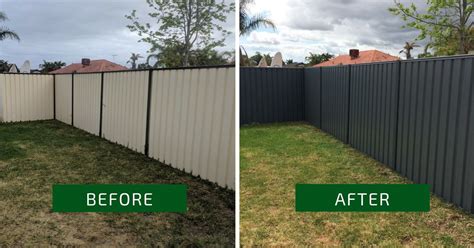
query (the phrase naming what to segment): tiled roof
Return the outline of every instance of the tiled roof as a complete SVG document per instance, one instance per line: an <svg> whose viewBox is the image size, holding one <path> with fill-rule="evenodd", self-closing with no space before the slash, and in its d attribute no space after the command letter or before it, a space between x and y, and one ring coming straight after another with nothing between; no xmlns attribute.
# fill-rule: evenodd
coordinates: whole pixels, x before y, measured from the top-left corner
<svg viewBox="0 0 474 248"><path fill-rule="evenodd" d="M92 72L103 72L112 71L125 70L129 69L121 65L109 61L107 60L101 59L99 60L92 60L91 59L90 64L91 65L85 66L80 63L74 63L65 67L62 68L51 72L49 72L53 74L62 73L71 73Z"/></svg>
<svg viewBox="0 0 474 248"><path fill-rule="evenodd" d="M341 55L334 58L328 61L315 65L314 67L334 66L339 65L355 64L368 63L377 62L396 61L401 58L376 50L369 50L365 51L359 51L359 57L353 59L348 55Z"/></svg>

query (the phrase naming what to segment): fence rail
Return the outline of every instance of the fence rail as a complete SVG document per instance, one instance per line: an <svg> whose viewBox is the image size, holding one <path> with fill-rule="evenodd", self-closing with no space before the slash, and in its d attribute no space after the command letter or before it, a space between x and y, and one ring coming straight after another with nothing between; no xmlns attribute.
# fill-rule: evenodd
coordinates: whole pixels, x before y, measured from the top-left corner
<svg viewBox="0 0 474 248"><path fill-rule="evenodd" d="M124 71L117 72L64 74L53 75L0 74L0 118L4 121L18 121L44 119L56 119L161 161L171 166L216 183L223 187L235 188L235 154L234 119L235 109L235 68L231 66Z"/></svg>
<svg viewBox="0 0 474 248"><path fill-rule="evenodd" d="M241 87L246 87L241 92L241 112L241 119L249 120L247 116L253 116L252 121L241 121L241 125L256 122L263 123L285 121L306 121L387 165L414 182L431 184L432 192L474 214L474 124L474 56L455 56L440 58L319 68L299 69L304 76L303 81L304 88L302 96L304 105L300 108L305 114L295 119L274 119L262 121L261 116L269 115L271 109L273 115L282 115L288 110L277 104L290 97L290 90L281 90L275 99L265 101L259 98L274 90L274 78L281 78L279 69L261 69L257 70L241 69ZM285 85L299 85L300 81L289 79ZM271 106L262 107L262 101Z"/></svg>

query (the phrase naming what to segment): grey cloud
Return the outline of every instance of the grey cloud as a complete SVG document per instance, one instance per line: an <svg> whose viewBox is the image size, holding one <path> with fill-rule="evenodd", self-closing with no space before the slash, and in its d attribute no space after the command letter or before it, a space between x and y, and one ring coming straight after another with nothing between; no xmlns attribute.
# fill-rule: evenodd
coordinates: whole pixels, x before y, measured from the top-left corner
<svg viewBox="0 0 474 248"><path fill-rule="evenodd" d="M24 0L20 1L8 0L1 0L0 5L0 10L5 12L10 20L2 24L17 32L20 36L21 42L7 40L1 43L0 58L19 64L27 59L31 60L33 68L37 67L43 60L62 60L68 63L77 62L83 57L89 57L93 59L102 58L112 60L115 56L115 62L125 65L131 52L139 53L145 55L149 47L146 43L137 43L138 37L130 33L125 26L130 22L123 17L135 8L139 15L145 17L149 11L145 0L83 0L79 1L71 0L47 0L39 2L35 0ZM222 25L227 30L234 30L234 13L229 13L227 22ZM220 50L234 50L234 36L230 35L226 40L226 46Z"/></svg>
<svg viewBox="0 0 474 248"><path fill-rule="evenodd" d="M335 35L342 30L349 30L351 31L340 35L353 37L351 42L368 46L397 48L402 47L404 42L414 40L419 33L415 30L402 29L403 21L398 17L391 14L387 9L395 4L390 0L378 1L374 0L333 0L329 1L325 0L303 0L299 1L291 1L287 9L286 19L281 22L289 28L311 31L319 30L326 32L321 33ZM421 2L418 6L424 6ZM409 0L404 0L401 2L406 2Z"/></svg>

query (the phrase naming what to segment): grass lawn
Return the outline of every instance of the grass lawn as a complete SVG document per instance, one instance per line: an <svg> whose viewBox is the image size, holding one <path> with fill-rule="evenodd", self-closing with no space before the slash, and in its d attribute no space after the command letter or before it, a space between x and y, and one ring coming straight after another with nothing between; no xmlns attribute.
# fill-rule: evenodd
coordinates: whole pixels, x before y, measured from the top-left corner
<svg viewBox="0 0 474 248"><path fill-rule="evenodd" d="M45 246L135 246L140 247L149 246L234 247L235 214L234 209L234 191L226 190L148 158L144 155L132 151L56 121L45 121L13 124L0 124L0 247ZM188 212L184 214L170 213L51 213L51 199L52 185L57 183L66 184L135 184L178 183L188 184Z"/></svg>
<svg viewBox="0 0 474 248"><path fill-rule="evenodd" d="M241 155L240 207L241 211L241 245L246 246L262 246L266 245L283 246L359 246L397 247L402 246L416 247L447 246L474 247L474 217L454 206L441 201L438 197L432 196L430 213L336 213L327 212L309 213L295 213L294 189L296 183L312 183L316 184L335 183L411 183L389 168L319 130L303 123L288 123L242 127L240 131Z"/></svg>

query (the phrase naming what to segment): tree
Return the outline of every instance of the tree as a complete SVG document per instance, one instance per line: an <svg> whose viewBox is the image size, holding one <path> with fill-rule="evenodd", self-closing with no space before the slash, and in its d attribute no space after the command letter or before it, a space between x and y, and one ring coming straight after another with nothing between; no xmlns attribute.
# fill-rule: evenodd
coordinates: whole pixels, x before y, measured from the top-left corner
<svg viewBox="0 0 474 248"><path fill-rule="evenodd" d="M192 54L190 64L191 66L204 65L202 64L209 65L217 65L228 64L233 56L233 52L224 52L220 53L214 50L208 50L210 51L202 50L196 50L192 52Z"/></svg>
<svg viewBox="0 0 474 248"><path fill-rule="evenodd" d="M179 43L174 44L169 44L161 48L158 53L150 54L147 58L147 63L153 68L163 68L176 67L183 66L183 60L184 56L183 52L185 46ZM156 62L152 64L150 61L155 60ZM186 66L189 66L189 57L188 61Z"/></svg>
<svg viewBox="0 0 474 248"><path fill-rule="evenodd" d="M151 66L147 63L141 63L137 65L137 69L150 69L153 67Z"/></svg>
<svg viewBox="0 0 474 248"><path fill-rule="evenodd" d="M274 23L270 19L266 18L263 14L258 14L251 16L248 9L250 4L253 3L253 0L240 0L239 5L239 22L240 36L244 36L249 34L253 31L261 27L269 27L275 29L276 27ZM248 66L252 65L251 60L248 56L243 46L240 46L239 52L240 58L240 66Z"/></svg>
<svg viewBox="0 0 474 248"><path fill-rule="evenodd" d="M15 40L20 41L19 35L5 27L0 27L0 40L11 39ZM5 13L0 11L0 22L8 20L8 19Z"/></svg>
<svg viewBox="0 0 474 248"><path fill-rule="evenodd" d="M251 63L248 65L258 65L262 58L265 57L266 63L267 61L267 65L270 65L272 60L272 56L271 58L270 54L263 54L259 52L256 52L256 54L250 57L249 62Z"/></svg>
<svg viewBox="0 0 474 248"><path fill-rule="evenodd" d="M4 60L0 60L0 73L7 72L9 71L9 66L8 61Z"/></svg>
<svg viewBox="0 0 474 248"><path fill-rule="evenodd" d="M403 48L399 53L403 53L407 56L406 57L407 60L412 58L411 53L411 49L412 51L415 47L419 47L420 46L414 43L416 42L405 42L405 46ZM427 52L427 50L425 50L425 55Z"/></svg>
<svg viewBox="0 0 474 248"><path fill-rule="evenodd" d="M137 63L136 63L139 58L143 58L140 54L136 53L135 55L135 53L131 53L131 55L130 59L126 62L129 63L133 66L132 67L131 69L136 69L137 67Z"/></svg>
<svg viewBox="0 0 474 248"><path fill-rule="evenodd" d="M269 27L275 29L275 25L271 20L267 18L262 14L257 14L253 16L250 15L248 9L248 4L249 6L252 2L253 4L253 0L240 0L239 8L240 6L239 15L239 19L240 35L247 35L251 32L261 27Z"/></svg>
<svg viewBox="0 0 474 248"><path fill-rule="evenodd" d="M66 63L61 61L48 62L44 60L43 59L43 64L40 64L39 66L41 70L41 73L48 73L55 70L59 69L66 65Z"/></svg>
<svg viewBox="0 0 474 248"><path fill-rule="evenodd" d="M394 0L395 6L388 9L393 14L401 17L406 23L402 28L413 28L420 31L417 40L422 40L429 38L431 42L431 46L435 51L435 55L443 55L464 54L474 47L474 39L471 32L473 25L471 15L474 8L474 0L427 0L427 8L426 13L420 13L417 6L413 3L406 6L397 0ZM457 49L452 49L454 43Z"/></svg>
<svg viewBox="0 0 474 248"><path fill-rule="evenodd" d="M305 57L305 59L308 63L310 66L315 65L329 60L335 56L329 53L325 53L319 54L314 53L314 54L310 52L309 56Z"/></svg>
<svg viewBox="0 0 474 248"><path fill-rule="evenodd" d="M294 64L295 63L293 59L287 59L285 62L285 64L289 65L290 64Z"/></svg>
<svg viewBox="0 0 474 248"><path fill-rule="evenodd" d="M156 28L149 23L142 23L134 9L130 15L124 16L133 23L127 26L131 31L135 32L142 37L139 41L149 43L151 46L149 52L153 54L160 53L178 48L180 49L179 53L173 56L180 56L179 60L182 66L189 66L191 52L195 49L199 49L209 51L217 47L223 46L225 39L231 32L224 29L220 23L226 22L226 14L234 10L235 4L226 5L222 0L219 4L214 1L204 1L190 0L174 1L146 0L152 11L147 15L155 20ZM223 37L219 39L215 38L218 31Z"/></svg>
<svg viewBox="0 0 474 248"><path fill-rule="evenodd" d="M433 53L432 55L428 50L430 49L431 44L429 43L427 44L426 44L424 48L424 52L419 54L418 53L418 58L424 58L433 57Z"/></svg>

